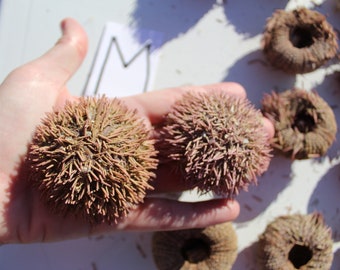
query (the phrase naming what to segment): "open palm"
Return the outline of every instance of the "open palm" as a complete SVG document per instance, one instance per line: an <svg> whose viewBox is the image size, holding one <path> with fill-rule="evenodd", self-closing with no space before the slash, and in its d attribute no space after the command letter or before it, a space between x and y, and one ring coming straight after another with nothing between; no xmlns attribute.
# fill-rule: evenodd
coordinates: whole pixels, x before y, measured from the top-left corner
<svg viewBox="0 0 340 270"><path fill-rule="evenodd" d="M27 169L24 162L27 151L27 147L37 126L46 112L62 107L66 100L76 100L77 98L70 95L65 85L70 78L80 65L86 54L87 48L87 39L84 31L77 22L72 19L65 19L61 24L63 35L54 47L41 57L11 72L0 86L0 228L0 242L5 243L47 241L52 241L73 238L111 230L145 230L178 229L193 227L202 227L234 219L238 215L239 207L237 202L218 199L205 202L185 203L152 196L145 199L145 202L130 212L128 216L116 225L100 225L96 227L92 227L82 220L78 220L73 217L62 217L50 213L41 202L37 191L31 187L27 177ZM175 88L124 98L127 105L138 111L148 124L152 125L161 121L163 115L168 112L171 106L186 90L193 89L199 91L226 91L233 95L245 96L245 91L240 85L232 83L223 83L209 86ZM185 190L178 176L170 174L165 166L160 166L154 185L155 189L152 193L162 193ZM265 121L269 136L273 135L273 127Z"/></svg>

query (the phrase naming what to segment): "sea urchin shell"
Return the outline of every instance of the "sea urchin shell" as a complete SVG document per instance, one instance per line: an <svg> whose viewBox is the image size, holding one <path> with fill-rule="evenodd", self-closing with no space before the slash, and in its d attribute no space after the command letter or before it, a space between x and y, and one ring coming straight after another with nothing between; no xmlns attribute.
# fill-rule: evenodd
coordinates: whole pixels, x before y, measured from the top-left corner
<svg viewBox="0 0 340 270"><path fill-rule="evenodd" d="M314 91L308 91L300 89L290 89L280 93L266 94L262 101L262 110L265 116L269 118L274 123L275 133L273 143L273 147L281 151L293 159L304 159L322 156L325 154L335 139L337 129L337 125L333 111L325 101Z"/></svg>
<svg viewBox="0 0 340 270"><path fill-rule="evenodd" d="M261 112L253 107L248 100L228 95L220 92L208 93L188 92L173 107L172 111L165 117L163 124L159 131L160 138L157 144L161 161L166 162L172 161L177 163L189 188L196 188L203 193L212 191L219 195L226 195L230 197L238 193L240 189L245 189L252 182L256 182L256 176L262 174L268 167L270 160L270 147L267 134L264 129Z"/></svg>
<svg viewBox="0 0 340 270"><path fill-rule="evenodd" d="M153 236L152 247L154 260L159 270L208 270L212 269L219 270L230 270L237 256L237 237L234 229L231 223L224 223L201 229L193 229L170 231L155 232Z"/></svg>
<svg viewBox="0 0 340 270"><path fill-rule="evenodd" d="M131 207L143 201L146 190L151 188L149 181L154 175L153 171L157 165L153 140L149 139L149 132L142 121L135 112L130 110L119 100L103 97L99 98L80 98L80 102L74 103L67 102L63 110L50 113L44 118L42 123L36 130L28 157L32 170L31 179L41 192L43 201L47 203L55 212L65 215L70 214L83 217L91 223L95 224L104 222L111 223L126 215Z"/></svg>
<svg viewBox="0 0 340 270"><path fill-rule="evenodd" d="M293 74L311 72L324 64L336 55L338 47L337 40L337 36L333 28L326 20L325 16L316 11L309 10L305 8L301 8L292 11L278 10L274 13L272 17L268 19L263 36L263 51L270 63L275 67Z"/></svg>
<svg viewBox="0 0 340 270"><path fill-rule="evenodd" d="M265 270L282 270L305 269L326 270L330 269L333 258L331 231L324 223L322 216L318 213L306 215L297 214L279 217L267 226L266 230L260 237L259 244L260 260Z"/></svg>

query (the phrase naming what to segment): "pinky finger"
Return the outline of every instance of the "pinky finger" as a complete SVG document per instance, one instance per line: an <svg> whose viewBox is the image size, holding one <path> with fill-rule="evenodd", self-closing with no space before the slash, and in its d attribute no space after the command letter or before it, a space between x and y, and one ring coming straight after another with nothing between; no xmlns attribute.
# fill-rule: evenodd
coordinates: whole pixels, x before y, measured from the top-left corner
<svg viewBox="0 0 340 270"><path fill-rule="evenodd" d="M233 220L239 215L239 205L236 201L223 199L218 199L201 202L182 202L158 198L149 198L145 200L144 204L134 211L130 213L128 217L117 225L117 229L126 230L151 231L158 230L175 230L191 228L201 228Z"/></svg>

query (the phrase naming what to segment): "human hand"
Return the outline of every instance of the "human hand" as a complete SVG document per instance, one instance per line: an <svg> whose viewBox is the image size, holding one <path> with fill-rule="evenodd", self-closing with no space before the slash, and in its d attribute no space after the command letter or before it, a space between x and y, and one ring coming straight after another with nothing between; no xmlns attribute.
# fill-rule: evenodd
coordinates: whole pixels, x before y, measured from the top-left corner
<svg viewBox="0 0 340 270"><path fill-rule="evenodd" d="M71 96L67 89L66 84L70 77L77 71L87 52L87 39L84 31L77 22L71 19L65 19L61 24L63 35L54 47L41 57L12 71L0 86L0 224L0 243L22 243L42 241L53 241L67 239L116 230L162 230L179 229L195 227L204 227L236 218L239 212L239 206L236 201L221 199L216 199L204 202L183 202L150 196L145 199L144 203L131 210L128 216L115 225L100 225L94 227L81 220L70 216L63 217L50 213L39 199L39 193L32 187L27 179L27 172L23 161L27 151L27 147L37 126L46 113L54 108L61 108L67 100L76 101L78 97ZM225 91L233 95L245 97L245 91L240 85L233 83L221 83L216 85L183 87L152 92L124 98L125 102L130 109L137 109L148 125L154 125L160 122L162 118L170 109L172 105L187 90L204 91ZM185 189L179 177L170 173L167 167L160 165L156 178L153 184L154 188L153 194L180 191ZM269 137L273 136L273 128L269 121L264 119L265 126Z"/></svg>

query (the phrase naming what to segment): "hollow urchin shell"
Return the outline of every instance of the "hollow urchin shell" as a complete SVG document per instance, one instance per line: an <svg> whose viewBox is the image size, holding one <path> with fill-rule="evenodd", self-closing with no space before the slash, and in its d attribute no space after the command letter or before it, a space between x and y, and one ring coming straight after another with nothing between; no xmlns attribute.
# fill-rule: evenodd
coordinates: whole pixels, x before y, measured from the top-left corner
<svg viewBox="0 0 340 270"><path fill-rule="evenodd" d="M269 224L264 233L260 236L259 243L260 261L264 270L282 270L305 269L326 270L330 269L333 258L333 253L332 249L333 243L330 228L325 225L322 215L317 213L306 215L302 215L298 214L279 217Z"/></svg>
<svg viewBox="0 0 340 270"><path fill-rule="evenodd" d="M152 241L152 248L154 260L159 270L202 270L217 269L230 270L237 257L237 238L236 233L231 223L228 222L201 229L191 229L172 231L155 232Z"/></svg>
<svg viewBox="0 0 340 270"><path fill-rule="evenodd" d="M173 107L172 111L165 117L163 124L159 131L160 137L157 145L160 155L160 160L164 162L172 161L177 163L189 188L197 187L199 191L204 192L212 191L219 195L226 195L230 197L238 193L240 189L246 189L250 182L256 182L256 176L262 174L268 167L270 160L270 147L267 134L264 129L261 112L253 107L248 100L228 95L224 93L202 93L188 92Z"/></svg>
<svg viewBox="0 0 340 270"><path fill-rule="evenodd" d="M118 99L94 98L81 98L77 103L68 102L63 110L49 113L38 127L34 136L28 157L32 171L31 179L41 192L43 201L57 213L82 216L91 223L111 223L126 215L131 207L143 201L146 190L151 188L149 181L154 175L153 171L157 165L155 157L156 153L153 140L149 138L149 132L142 121L135 112L130 110Z"/></svg>
<svg viewBox="0 0 340 270"><path fill-rule="evenodd" d="M276 93L266 94L262 101L262 110L265 116L269 118L273 123L275 130L275 134L273 142L273 147L281 151L293 159L305 159L323 156L327 151L332 143L334 142L337 130L337 123L333 112L329 105L318 95L316 91L308 91L300 89L290 89L280 93Z"/></svg>
<svg viewBox="0 0 340 270"><path fill-rule="evenodd" d="M325 16L316 11L314 11L304 8L300 8L292 11L276 10L270 19L268 19L264 32L262 42L263 51L270 63L275 67L292 74L301 73L307 73L316 69L324 64L336 55L338 47L337 36L331 25L327 21Z"/></svg>

